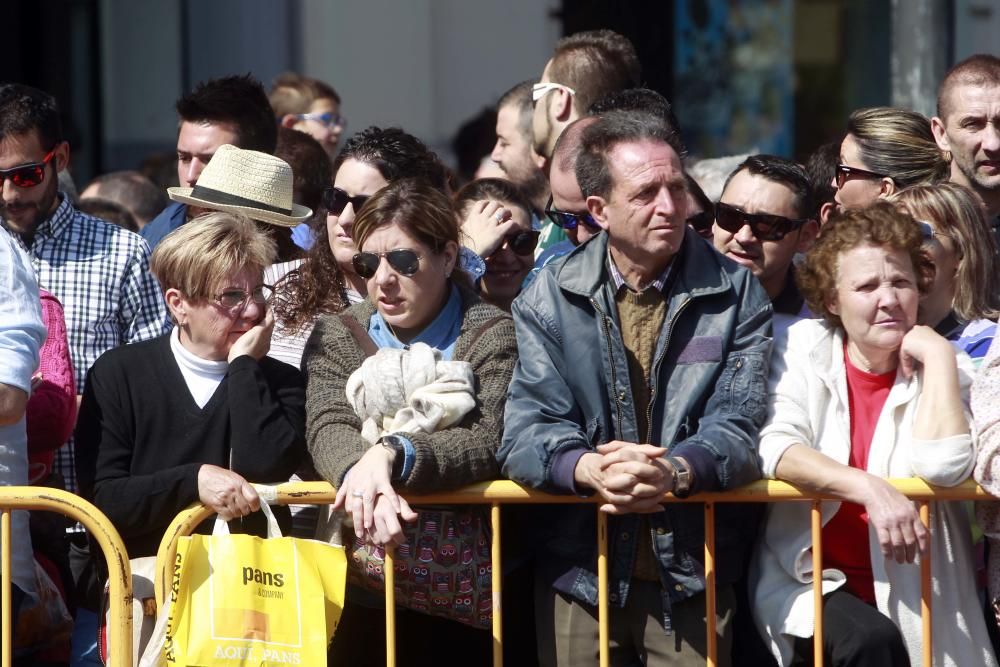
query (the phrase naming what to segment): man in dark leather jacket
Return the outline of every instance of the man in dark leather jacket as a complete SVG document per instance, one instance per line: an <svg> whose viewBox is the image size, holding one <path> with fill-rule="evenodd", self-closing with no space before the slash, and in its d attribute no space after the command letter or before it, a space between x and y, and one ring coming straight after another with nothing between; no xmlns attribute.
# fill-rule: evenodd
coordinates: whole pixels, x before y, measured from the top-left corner
<svg viewBox="0 0 1000 667"><path fill-rule="evenodd" d="M766 382L771 342L771 303L750 272L721 256L696 234L685 234L686 202L679 138L662 120L640 112L608 112L586 129L575 171L592 216L606 231L545 268L513 305L520 355L508 395L503 443L498 456L505 474L515 481L553 493L601 494L608 514L612 664L704 664L706 652L702 504L660 504L664 494L731 489L760 478L756 449L757 431L765 416ZM596 522L591 506L569 505L549 509L556 515L536 526L539 553L537 603L540 659L544 665L596 664L597 640ZM716 521L720 664L727 664L733 581L739 576L756 530L756 513L743 507L719 506Z"/></svg>

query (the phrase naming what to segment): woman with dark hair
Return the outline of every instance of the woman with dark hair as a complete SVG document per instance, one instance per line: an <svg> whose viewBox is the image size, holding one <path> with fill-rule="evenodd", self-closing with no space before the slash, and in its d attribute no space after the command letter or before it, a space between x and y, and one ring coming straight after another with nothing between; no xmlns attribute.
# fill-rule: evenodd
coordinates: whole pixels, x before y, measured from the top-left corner
<svg viewBox="0 0 1000 667"><path fill-rule="evenodd" d="M932 503L929 535L913 503L885 479L915 477L937 486L955 486L970 477L977 456L968 408L972 363L929 327L916 324L918 303L933 283L934 269L924 251L922 234L913 219L890 203L880 202L832 219L796 276L811 311L823 318L798 321L776 338L770 372L768 420L760 433L759 451L764 475L837 498L822 506L823 649L828 665L919 665L921 653L921 576L917 558L931 558L934 613L941 621L932 627L935 666L996 665L975 590L971 532L966 510L957 503ZM813 596L809 506L784 502L770 507L750 577L756 621L782 666L812 656Z"/></svg>
<svg viewBox="0 0 1000 667"><path fill-rule="evenodd" d="M832 184L836 187L835 201L839 210L863 208L904 188L919 184L931 184L947 181L951 167L934 139L929 120L919 113L904 109L883 107L856 110L849 118L846 135L841 144L840 157Z"/></svg>
<svg viewBox="0 0 1000 667"><path fill-rule="evenodd" d="M365 201L389 183L402 178L421 178L444 193L448 186L447 170L436 155L418 139L398 128L381 128L372 126L353 136L345 145L333 163L333 184L323 191L323 203L327 212L326 225L316 229L316 239L306 259L287 266L284 277L271 273L267 276L276 286L276 296L273 306L276 318L273 348L279 351L278 358L297 366L301 360L302 351L317 318L322 315L341 311L351 304L361 302L367 293L366 281L355 273L352 262L356 250L352 235L354 221Z"/></svg>
<svg viewBox="0 0 1000 667"><path fill-rule="evenodd" d="M712 241L713 237L712 226L714 222L714 205L695 180L686 171L684 175L687 186L687 209L688 215L686 219L687 225L702 238Z"/></svg>
<svg viewBox="0 0 1000 667"><path fill-rule="evenodd" d="M503 408L517 353L512 318L493 306L481 302L458 266L459 232L454 210L444 193L418 180L394 181L371 198L353 222L352 235L358 249L353 259L354 273L365 281L368 298L339 315L322 316L310 337L303 360L307 376L307 441L317 472L339 489L334 509L349 512L357 540L380 548L405 543L403 524L421 518L395 490L419 493L452 489L500 476L495 454L500 442ZM397 615L400 636L419 643L399 655L402 664L434 655L436 664L479 664L463 649L488 647L488 634L447 621L401 610ZM385 664L385 659L348 629L377 634L385 613L358 606L357 589L349 589L348 604L332 649L338 664ZM433 404L437 409L425 412L414 403L398 401L422 389L422 405ZM442 372L449 377L447 397L430 389ZM440 648L441 636L449 636L447 653ZM430 385L414 378L431 377Z"/></svg>
<svg viewBox="0 0 1000 667"><path fill-rule="evenodd" d="M540 231L532 229L530 204L516 185L506 179L484 178L469 182L455 195L454 202L461 221L463 241L475 252L484 258L486 269L480 284L480 293L483 300L509 312L513 300L520 292L524 281L534 264L534 253L538 243ZM498 235L490 231L498 229L504 234Z"/></svg>

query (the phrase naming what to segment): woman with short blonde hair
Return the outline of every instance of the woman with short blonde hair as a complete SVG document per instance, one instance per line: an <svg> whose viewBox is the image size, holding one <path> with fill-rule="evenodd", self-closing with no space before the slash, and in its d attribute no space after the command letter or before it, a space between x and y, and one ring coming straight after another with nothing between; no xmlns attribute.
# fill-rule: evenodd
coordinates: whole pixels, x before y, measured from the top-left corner
<svg viewBox="0 0 1000 667"><path fill-rule="evenodd" d="M919 320L950 340L975 359L985 355L996 330L995 321L1000 314L1000 293L996 291L995 279L1000 269L997 257L997 246L980 201L969 189L954 183L944 183L936 185L919 185L906 189L888 198L916 219L924 236L924 249L937 268L934 284L921 302Z"/></svg>
<svg viewBox="0 0 1000 667"><path fill-rule="evenodd" d="M250 482L285 482L305 456L304 419L305 386L299 370L266 356L274 320L268 308L269 288L262 283L263 270L274 259L275 243L244 215L218 212L200 216L167 235L152 254L151 267L161 284L175 326L169 335L113 349L101 356L88 374L76 430L78 480L81 493L106 514L121 535L131 558L155 555L162 535L177 512L199 500L226 519L246 517L239 530L265 533L260 515L247 516L259 507L259 497Z"/></svg>

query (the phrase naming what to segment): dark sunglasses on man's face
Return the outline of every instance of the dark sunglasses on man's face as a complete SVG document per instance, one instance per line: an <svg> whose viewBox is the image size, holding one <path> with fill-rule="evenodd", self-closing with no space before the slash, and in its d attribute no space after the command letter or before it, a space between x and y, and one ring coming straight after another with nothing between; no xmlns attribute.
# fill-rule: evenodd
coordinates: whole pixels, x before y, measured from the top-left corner
<svg viewBox="0 0 1000 667"><path fill-rule="evenodd" d="M532 255L537 247L540 232L535 230L523 230L508 235L504 237L504 242L508 248L517 255L522 256Z"/></svg>
<svg viewBox="0 0 1000 667"><path fill-rule="evenodd" d="M336 187L326 187L323 192L323 204L327 211L334 215L341 215L347 204L352 203L355 215L370 197L367 195L357 195L352 197L348 193L341 189Z"/></svg>
<svg viewBox="0 0 1000 667"><path fill-rule="evenodd" d="M553 198L550 196L544 212L547 218L559 227L569 230L574 229L582 222L591 229L596 230L600 229L599 225L595 222L589 213L571 213L558 210L553 207Z"/></svg>
<svg viewBox="0 0 1000 667"><path fill-rule="evenodd" d="M704 237L711 236L711 227L714 221L714 217L711 211L701 211L690 216L686 219L686 223L690 226L700 235Z"/></svg>
<svg viewBox="0 0 1000 667"><path fill-rule="evenodd" d="M4 170L0 170L0 185L2 185L3 181L8 179L16 186L20 188L32 188L42 183L45 176L45 167L54 155L55 147L44 156L41 162L23 165Z"/></svg>
<svg viewBox="0 0 1000 667"><path fill-rule="evenodd" d="M730 233L735 234L745 225L749 226L755 238L760 241L780 241L789 233L801 227L808 220L798 220L771 214L749 214L738 208L720 202L716 206L716 215L715 220L719 227Z"/></svg>
<svg viewBox="0 0 1000 667"><path fill-rule="evenodd" d="M884 178L886 175L859 168L853 167L843 164L838 164L835 169L835 181L838 189L843 188L848 178L854 176L866 178Z"/></svg>
<svg viewBox="0 0 1000 667"><path fill-rule="evenodd" d="M377 271L383 257L387 260L392 269L403 276L413 276L419 269L420 256L416 251L409 249L395 249L383 253L361 252L355 254L352 259L352 264L357 275L366 280L372 278Z"/></svg>

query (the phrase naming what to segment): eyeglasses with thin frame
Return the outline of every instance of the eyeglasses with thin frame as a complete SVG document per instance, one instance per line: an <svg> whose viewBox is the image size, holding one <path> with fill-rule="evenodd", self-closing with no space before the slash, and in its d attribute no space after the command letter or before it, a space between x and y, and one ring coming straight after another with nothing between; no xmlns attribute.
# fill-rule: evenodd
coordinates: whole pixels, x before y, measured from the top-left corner
<svg viewBox="0 0 1000 667"><path fill-rule="evenodd" d="M537 83L532 86L532 103L535 104L550 91L558 89L563 90L572 96L576 94L574 89L571 88L562 84L551 82L547 82L543 83Z"/></svg>
<svg viewBox="0 0 1000 667"><path fill-rule="evenodd" d="M356 274L366 280L371 279L377 272L382 259L385 258L391 268L402 276L410 277L419 272L421 255L412 249L404 248L397 248L382 253L364 252L357 252L352 259L352 264Z"/></svg>
<svg viewBox="0 0 1000 667"><path fill-rule="evenodd" d="M332 112L324 112L322 113L312 113L296 114L295 117L299 120L310 120L318 122L329 128L339 127L343 129L347 128L347 121L346 117L340 114Z"/></svg>
<svg viewBox="0 0 1000 667"><path fill-rule="evenodd" d="M601 229L588 212L580 213L565 212L554 208L554 201L551 194L545 208L544 213L549 220L557 226L568 230L575 229L581 222L592 230L598 231Z"/></svg>
<svg viewBox="0 0 1000 667"><path fill-rule="evenodd" d="M731 205L720 202L716 205L716 214L715 221L719 227L732 234L737 233L744 226L749 226L752 233L758 241L780 241L789 233L802 227L809 220L801 219L794 219L771 214L751 214Z"/></svg>
<svg viewBox="0 0 1000 667"><path fill-rule="evenodd" d="M214 297L215 302L222 307L231 311L241 311L245 309L251 299L256 303L260 305L269 304L274 294L274 289L271 285L261 284L249 291L237 288L229 288Z"/></svg>
<svg viewBox="0 0 1000 667"><path fill-rule="evenodd" d="M843 164L837 164L835 170L835 181L838 189L842 189L848 178L855 176L865 178L884 178L888 175L874 172L864 169L850 166Z"/></svg>
<svg viewBox="0 0 1000 667"><path fill-rule="evenodd" d="M929 241L937 237L941 237L952 238L950 233L939 231L929 222L921 220L915 220L921 232L924 241Z"/></svg>
<svg viewBox="0 0 1000 667"><path fill-rule="evenodd" d="M43 158L41 162L27 164L0 171L0 187L7 178L16 186L20 188L31 188L43 183L45 176L45 167L50 162L54 155L56 147L53 147Z"/></svg>
<svg viewBox="0 0 1000 667"><path fill-rule="evenodd" d="M322 201L324 206L328 212L334 215L341 215L343 211L348 203L352 204L356 215L365 203L371 197L368 195L359 195L351 196L345 191L337 187L328 187L323 190Z"/></svg>

